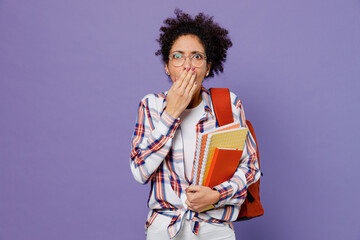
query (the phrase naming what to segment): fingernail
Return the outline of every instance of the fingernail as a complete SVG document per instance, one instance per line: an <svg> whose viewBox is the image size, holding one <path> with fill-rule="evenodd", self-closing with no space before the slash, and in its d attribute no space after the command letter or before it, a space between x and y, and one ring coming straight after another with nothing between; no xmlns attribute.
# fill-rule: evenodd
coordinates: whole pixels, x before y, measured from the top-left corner
<svg viewBox="0 0 360 240"><path fill-rule="evenodd" d="M195 70L192 74L193 75L197 74L196 73Z"/></svg>
<svg viewBox="0 0 360 240"><path fill-rule="evenodd" d="M194 67L190 70L194 71L195 69L195 67Z"/></svg>
<svg viewBox="0 0 360 240"><path fill-rule="evenodd" d="M189 71L190 69L191 68L187 68L186 71Z"/></svg>
<svg viewBox="0 0 360 240"><path fill-rule="evenodd" d="M197 82L195 82L195 85L197 85Z"/></svg>
<svg viewBox="0 0 360 240"><path fill-rule="evenodd" d="M177 79L177 78L175 76L174 81L175 83Z"/></svg>

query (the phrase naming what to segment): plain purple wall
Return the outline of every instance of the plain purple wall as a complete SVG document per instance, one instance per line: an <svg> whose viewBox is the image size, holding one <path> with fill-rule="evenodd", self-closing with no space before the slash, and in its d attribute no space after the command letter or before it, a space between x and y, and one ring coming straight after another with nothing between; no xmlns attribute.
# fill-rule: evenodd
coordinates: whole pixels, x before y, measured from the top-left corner
<svg viewBox="0 0 360 240"><path fill-rule="evenodd" d="M265 210L265 216L251 221L235 224L237 239L261 239L292 240L313 239L340 239L359 240L360 190L359 136L360 44L360 2L356 0L341 0L217 1L213 0L177 1L51 0L0 0L0 240L7 240L85 240L145 239L143 230L147 213L146 203L150 185L139 185L132 177L129 166L130 142L139 101L146 93L166 91L170 86L160 59L153 54L158 48L157 39L162 21L178 7L192 14L202 11L215 16L214 20L229 30L234 45L229 51L224 73L205 83L205 87L228 87L242 99L247 117L255 127L260 146L262 170L261 196Z"/></svg>

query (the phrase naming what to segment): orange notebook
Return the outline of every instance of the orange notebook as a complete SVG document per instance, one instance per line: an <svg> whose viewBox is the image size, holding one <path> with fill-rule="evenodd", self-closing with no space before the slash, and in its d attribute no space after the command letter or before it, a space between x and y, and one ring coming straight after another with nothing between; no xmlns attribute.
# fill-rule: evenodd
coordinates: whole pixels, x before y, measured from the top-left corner
<svg viewBox="0 0 360 240"><path fill-rule="evenodd" d="M211 162L210 168L206 178L204 182L204 186L208 186L208 187L212 188L224 182L229 180L233 175L237 169L242 155L242 150L230 148L216 148L214 154L213 158Z"/></svg>

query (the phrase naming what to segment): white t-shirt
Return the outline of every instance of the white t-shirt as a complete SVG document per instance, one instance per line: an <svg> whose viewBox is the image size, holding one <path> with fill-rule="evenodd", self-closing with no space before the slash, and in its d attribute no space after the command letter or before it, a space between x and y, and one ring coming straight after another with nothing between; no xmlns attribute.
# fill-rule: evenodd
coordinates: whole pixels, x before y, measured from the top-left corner
<svg viewBox="0 0 360 240"><path fill-rule="evenodd" d="M188 180L192 179L191 178L192 171L195 153L196 143L196 126L199 121L203 116L204 112L204 104L202 101L197 107L190 109L185 109L180 116L181 124L180 122L180 127L183 141L184 151L185 174Z"/></svg>

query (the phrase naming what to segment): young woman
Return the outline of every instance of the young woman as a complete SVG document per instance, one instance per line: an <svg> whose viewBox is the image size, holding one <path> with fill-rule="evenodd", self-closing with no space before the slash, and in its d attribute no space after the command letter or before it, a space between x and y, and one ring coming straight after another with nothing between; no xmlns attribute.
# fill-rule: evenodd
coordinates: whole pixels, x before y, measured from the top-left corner
<svg viewBox="0 0 360 240"><path fill-rule="evenodd" d="M201 13L193 18L189 15L177 9L175 9L176 18L169 18L164 21L165 26L159 28L162 32L158 41L161 47L156 54L162 56L166 73L173 83L171 87L167 92L147 95L140 102L134 134L132 140L132 147L130 165L135 179L142 184L151 183L151 190L148 202L150 210L146 224L147 239L236 239L231 222L236 220L240 207L246 197L247 187L258 180L260 175L254 142L250 132L247 137L241 161L237 170L231 179L213 188L192 185L192 174L197 134L216 127L216 120L211 101L210 92L202 86L203 79L214 77L214 73L223 72L223 64L226 59L227 50L232 44L226 29L222 28L209 17ZM232 108L234 119L246 127L245 116L241 102L235 94L231 93ZM212 205L214 209L200 212Z"/></svg>

